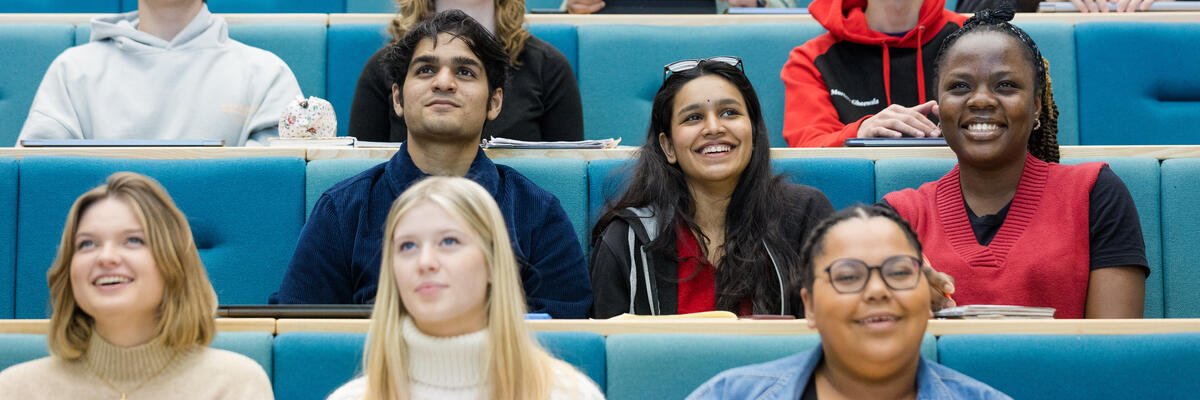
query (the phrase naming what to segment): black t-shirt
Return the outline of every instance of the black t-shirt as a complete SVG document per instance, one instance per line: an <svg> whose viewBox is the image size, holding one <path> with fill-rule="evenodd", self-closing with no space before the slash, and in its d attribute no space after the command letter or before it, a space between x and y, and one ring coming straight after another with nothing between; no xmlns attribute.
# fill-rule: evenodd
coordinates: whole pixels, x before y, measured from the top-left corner
<svg viewBox="0 0 1200 400"><path fill-rule="evenodd" d="M1129 191L1122 181L1106 164L1100 170L1089 196L1089 235L1090 269L1094 270L1103 268L1134 265L1143 267L1148 276L1149 271L1144 242L1137 210ZM971 226L980 245L987 246L992 240L1004 222L1011 205L1011 201L994 215L977 216L963 200Z"/></svg>
<svg viewBox="0 0 1200 400"><path fill-rule="evenodd" d="M499 137L530 141L574 141L583 139L582 104L574 74L565 56L548 43L531 36L526 41L518 61L522 63L519 69L509 68L509 82L503 89L503 99L499 116L495 119L484 123L482 138ZM360 140L394 142L404 141L407 136L407 129L403 119L395 114L391 94L391 85L383 69L382 60L385 47L376 52L368 61L360 74L350 112L348 134Z"/></svg>

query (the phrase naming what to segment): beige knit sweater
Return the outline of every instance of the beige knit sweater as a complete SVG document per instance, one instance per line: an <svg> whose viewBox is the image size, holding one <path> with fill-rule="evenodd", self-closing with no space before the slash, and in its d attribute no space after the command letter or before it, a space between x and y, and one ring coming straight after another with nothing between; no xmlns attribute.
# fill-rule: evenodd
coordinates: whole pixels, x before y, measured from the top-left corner
<svg viewBox="0 0 1200 400"><path fill-rule="evenodd" d="M12 366L0 373L0 397L25 400L46 399L121 399L123 390L127 400L156 399L273 399L272 385L263 370L255 361L237 353L200 346L185 352L177 352L151 343L130 348L115 347L93 333L86 355L78 360L68 361L52 356Z"/></svg>

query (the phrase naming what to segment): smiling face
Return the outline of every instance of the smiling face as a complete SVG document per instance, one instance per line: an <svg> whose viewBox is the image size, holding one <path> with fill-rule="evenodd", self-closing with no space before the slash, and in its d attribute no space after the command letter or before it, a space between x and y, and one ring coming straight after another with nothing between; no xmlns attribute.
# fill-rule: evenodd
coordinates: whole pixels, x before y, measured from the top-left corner
<svg viewBox="0 0 1200 400"><path fill-rule="evenodd" d="M840 293L835 290L825 269L839 259L851 258L860 260L871 266L883 264L885 260L895 256L920 256L899 226L885 217L877 216L866 218L851 218L831 227L825 235L821 252L813 256L814 279L812 289L803 289L802 293L808 325L818 330L828 363L840 365L863 380L885 379L915 366L927 321L931 316L928 280L921 278L914 288L906 290L892 290L884 282L878 271L871 269L865 289L857 293Z"/></svg>
<svg viewBox="0 0 1200 400"><path fill-rule="evenodd" d="M487 327L486 304L488 296L489 270L480 238L467 228L466 224L449 214L441 207L428 200L413 208L398 220L392 240L393 268L402 303L423 333L436 336L453 336L477 331Z"/></svg>
<svg viewBox="0 0 1200 400"><path fill-rule="evenodd" d="M98 325L117 317L123 320L156 321L159 306L163 299L164 281L147 241L147 235L137 216L127 202L110 197L93 203L81 216L74 240L75 251L71 260L70 269L71 284L74 298L81 309L96 320Z"/></svg>
<svg viewBox="0 0 1200 400"><path fill-rule="evenodd" d="M444 141L478 140L485 120L495 119L501 109L502 89L498 88L489 93L487 79L483 65L464 41L448 33L442 33L437 35L437 41L428 38L421 41L415 47L402 89L393 84L393 101L396 113L404 118L410 136L419 140Z"/></svg>
<svg viewBox="0 0 1200 400"><path fill-rule="evenodd" d="M939 104L942 134L962 164L983 167L1005 165L1014 162L1023 162L1031 133L1041 105L1036 95L1034 71L1022 44L1011 36L997 32L979 32L964 36L946 50L944 67L939 76Z"/></svg>
<svg viewBox="0 0 1200 400"><path fill-rule="evenodd" d="M753 148L753 126L743 96L733 84L716 75L705 75L686 83L676 94L672 108L670 133L659 133L659 143L670 163L679 165L689 186L697 184L727 184L730 191L734 188L750 160Z"/></svg>

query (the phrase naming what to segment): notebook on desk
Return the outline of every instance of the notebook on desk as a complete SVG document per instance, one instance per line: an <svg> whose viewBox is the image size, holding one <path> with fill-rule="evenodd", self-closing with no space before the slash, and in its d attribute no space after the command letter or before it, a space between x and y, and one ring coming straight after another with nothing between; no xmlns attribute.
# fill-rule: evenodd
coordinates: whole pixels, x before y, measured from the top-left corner
<svg viewBox="0 0 1200 400"><path fill-rule="evenodd" d="M843 147L922 147L945 146L947 145L944 138L849 138L844 141Z"/></svg>
<svg viewBox="0 0 1200 400"><path fill-rule="evenodd" d="M195 139L173 140L130 139L110 140L81 139L23 139L18 142L22 147L222 147L226 145L224 139Z"/></svg>

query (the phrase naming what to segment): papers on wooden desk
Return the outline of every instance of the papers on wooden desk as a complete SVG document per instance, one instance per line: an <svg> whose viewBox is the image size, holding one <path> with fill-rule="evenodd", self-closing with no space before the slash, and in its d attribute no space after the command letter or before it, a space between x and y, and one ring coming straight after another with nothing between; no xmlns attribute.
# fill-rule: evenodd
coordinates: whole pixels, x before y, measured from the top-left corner
<svg viewBox="0 0 1200 400"><path fill-rule="evenodd" d="M493 138L484 139L482 145L483 149L496 148L523 149L604 149L615 148L621 140L612 138L596 140L570 141L555 141L543 142L525 141L503 138Z"/></svg>
<svg viewBox="0 0 1200 400"><path fill-rule="evenodd" d="M967 305L940 310L934 313L935 317L940 318L985 319L999 319L1010 318L1033 319L1052 319L1055 312L1055 308L1041 307L1030 307L1007 305Z"/></svg>

